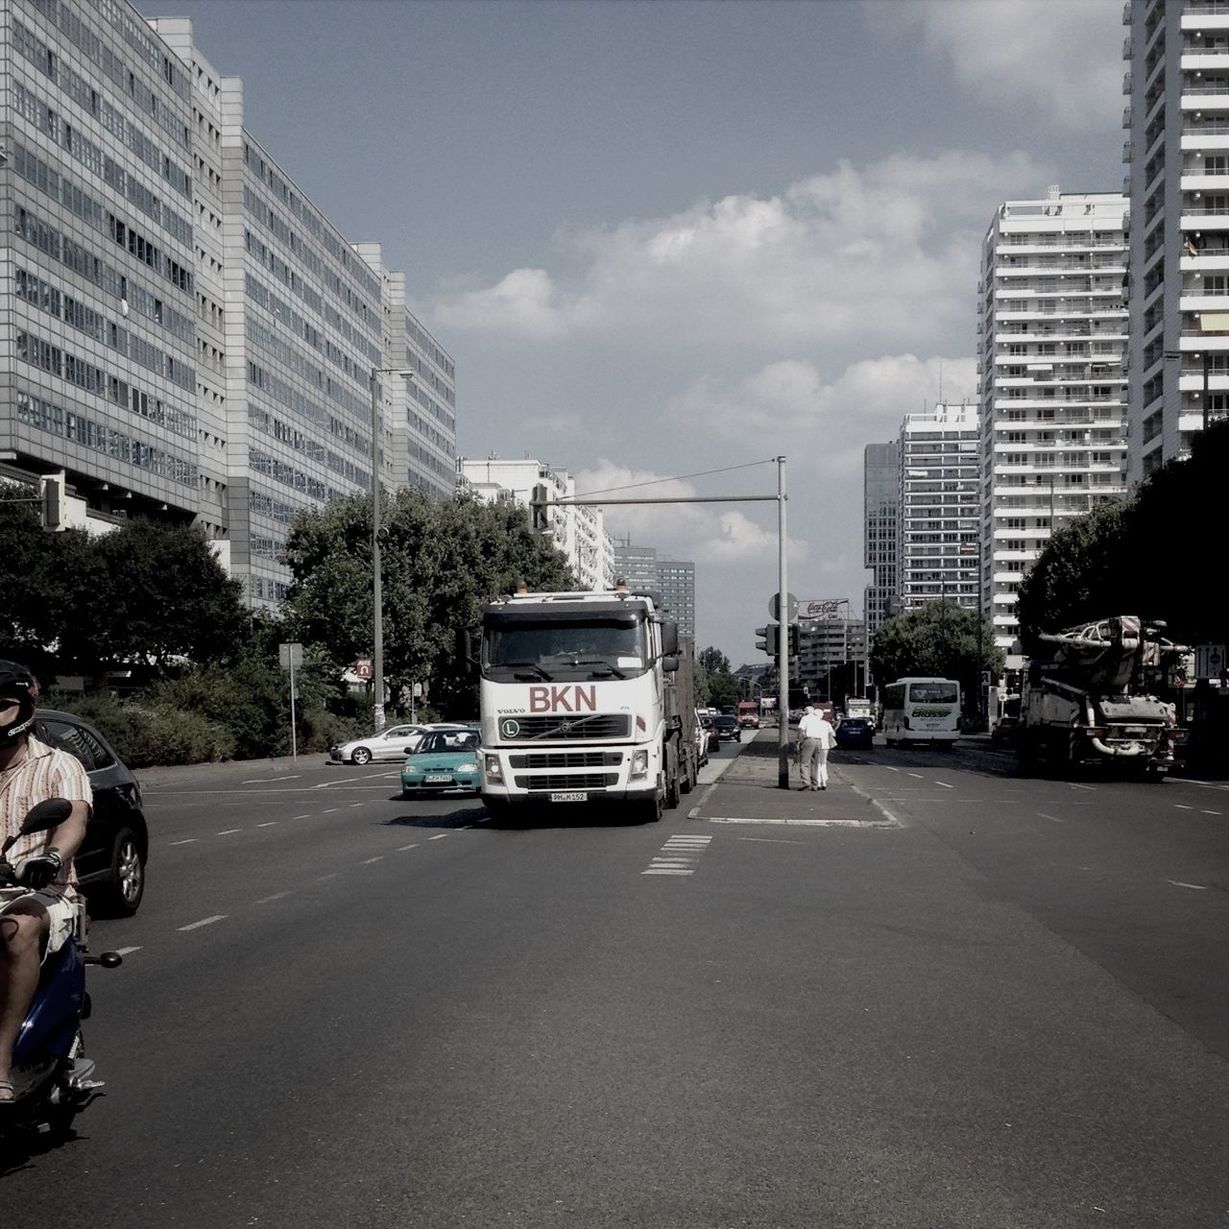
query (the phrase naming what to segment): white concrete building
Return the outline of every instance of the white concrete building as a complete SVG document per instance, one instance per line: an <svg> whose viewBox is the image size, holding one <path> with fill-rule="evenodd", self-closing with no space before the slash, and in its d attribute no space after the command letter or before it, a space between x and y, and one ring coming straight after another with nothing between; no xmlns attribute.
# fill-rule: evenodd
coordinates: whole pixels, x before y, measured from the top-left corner
<svg viewBox="0 0 1229 1229"><path fill-rule="evenodd" d="M1019 666L1011 651L1019 635L1016 607L1019 584L1057 526L1126 491L1126 375L1127 313L1124 288L1126 269L1126 199L1120 195L1064 193L1054 186L1044 199L1006 202L998 210L983 241L979 309L979 385L981 448L982 524L972 563L981 567L980 606L992 619L996 644L1009 653L1008 668Z"/></svg>
<svg viewBox="0 0 1229 1229"><path fill-rule="evenodd" d="M1127 105L1122 120L1128 135L1124 148L1131 213L1130 429L1129 476L1135 482L1169 459L1188 455L1192 435L1229 410L1229 7L1221 0L1129 0L1124 10Z"/></svg>
<svg viewBox="0 0 1229 1229"><path fill-rule="evenodd" d="M546 484L551 501L576 496L575 481L570 473L534 459L503 459L494 455L482 460L457 458L458 486L492 502L508 500L528 508L535 485ZM601 508L566 506L550 510L551 531L555 542L570 564L582 589L595 591L613 588L614 580L614 543L605 529Z"/></svg>

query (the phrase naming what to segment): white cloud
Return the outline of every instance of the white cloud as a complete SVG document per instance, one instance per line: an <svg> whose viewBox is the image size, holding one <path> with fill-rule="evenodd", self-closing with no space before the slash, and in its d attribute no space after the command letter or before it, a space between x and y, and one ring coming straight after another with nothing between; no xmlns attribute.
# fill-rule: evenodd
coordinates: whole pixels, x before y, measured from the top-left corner
<svg viewBox="0 0 1229 1229"><path fill-rule="evenodd" d="M1070 131L1090 131L1115 122L1121 106L1121 84L1125 65L1120 56L1122 3L1118 0L919 0L893 4L863 0L867 20L878 35L894 34L911 45L919 37L923 50L941 60L961 85L984 100L1000 106L1024 109Z"/></svg>
<svg viewBox="0 0 1229 1229"><path fill-rule="evenodd" d="M1020 152L997 156L949 151L930 158L896 155L862 168L845 161L829 172L800 180L776 196L733 195L662 218L634 221L561 240L559 270L517 269L489 288L442 295L433 308L434 322L451 330L505 336L684 354L775 350L778 354L841 346L930 348L966 325L977 279L980 240L998 203L1012 196L1040 194L1051 176L1047 169Z"/></svg>
<svg viewBox="0 0 1229 1229"><path fill-rule="evenodd" d="M969 357L920 359L912 354L881 356L852 363L831 382L825 382L814 364L794 358L769 364L738 382L707 376L698 379L668 407L670 415L693 430L709 428L732 442L752 438L766 450L796 455L801 447L812 472L830 475L847 474L861 466L864 442L894 438L906 413L919 411L941 397L949 401L973 400L976 392L976 361Z"/></svg>

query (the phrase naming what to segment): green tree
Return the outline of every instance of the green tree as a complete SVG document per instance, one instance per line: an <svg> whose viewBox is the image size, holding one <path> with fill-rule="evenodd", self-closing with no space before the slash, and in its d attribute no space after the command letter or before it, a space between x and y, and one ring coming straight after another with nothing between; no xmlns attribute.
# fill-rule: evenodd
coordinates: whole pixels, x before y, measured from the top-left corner
<svg viewBox="0 0 1229 1229"><path fill-rule="evenodd" d="M483 605L523 582L533 591L573 590L577 584L563 556L549 539L531 530L525 510L515 505L486 503L464 495L437 502L416 491L402 490L385 501L380 521L387 532L382 547L385 676L394 701L416 681L427 681L431 705L444 714L471 715L477 705L472 686L456 660L457 635L462 629L477 634ZM370 500L358 495L300 515L291 531L285 556L295 578L284 608L287 625L302 641L319 643L337 669L372 652L373 621Z"/></svg>
<svg viewBox="0 0 1229 1229"><path fill-rule="evenodd" d="M994 646L992 631L983 622L979 641L979 614L962 608L953 600L941 600L888 620L876 632L871 647L871 667L875 677L885 683L911 676L952 678L961 682L966 698L973 699L978 693L978 673L984 669L1000 671L1004 664L1004 654Z"/></svg>
<svg viewBox="0 0 1229 1229"><path fill-rule="evenodd" d="M716 707L729 704L736 704L741 697L741 690L738 681L731 672L729 658L714 647L710 646L700 651L697 660L706 704Z"/></svg>

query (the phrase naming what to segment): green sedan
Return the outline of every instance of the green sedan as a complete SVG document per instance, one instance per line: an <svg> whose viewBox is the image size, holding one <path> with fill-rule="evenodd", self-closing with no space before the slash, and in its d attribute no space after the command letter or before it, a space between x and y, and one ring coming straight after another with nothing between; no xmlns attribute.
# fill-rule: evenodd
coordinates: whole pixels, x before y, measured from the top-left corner
<svg viewBox="0 0 1229 1229"><path fill-rule="evenodd" d="M447 792L479 792L481 782L479 760L480 735L478 729L461 729L428 731L417 748L406 760L401 775L402 797Z"/></svg>

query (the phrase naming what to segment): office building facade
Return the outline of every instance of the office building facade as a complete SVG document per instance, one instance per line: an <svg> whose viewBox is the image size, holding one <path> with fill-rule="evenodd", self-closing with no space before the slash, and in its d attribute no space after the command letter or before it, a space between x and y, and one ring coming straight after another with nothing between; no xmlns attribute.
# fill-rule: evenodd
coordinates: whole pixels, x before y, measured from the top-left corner
<svg viewBox="0 0 1229 1229"><path fill-rule="evenodd" d="M695 638L695 565L693 561L675 560L658 560L656 565L657 589L662 599L661 615L677 623L680 634Z"/></svg>
<svg viewBox="0 0 1229 1229"><path fill-rule="evenodd" d="M871 580L864 590L864 606L866 633L868 640L895 609L893 604L897 597L897 522L900 476L899 442L868 444L864 450L864 565L871 573Z"/></svg>
<svg viewBox="0 0 1229 1229"><path fill-rule="evenodd" d="M980 563L979 606L992 619L995 643L1007 652L1009 669L1019 667L1017 593L1024 576L1057 527L1126 491L1127 425L1126 199L1117 194L1071 194L1052 187L1044 199L1005 202L997 211L983 242L979 296L979 394L982 461L982 523L973 562Z"/></svg>
<svg viewBox="0 0 1229 1229"><path fill-rule="evenodd" d="M0 398L0 459L6 474L30 480L61 469L92 523L139 514L198 523L255 606L275 606L286 594L290 576L281 559L291 522L298 511L371 489L371 372L379 367L412 373L382 377L380 393L381 481L387 486L413 485L437 495L451 493L455 468L455 377L452 361L405 308L404 278L383 271L375 244L357 252L243 124L243 82L220 74L194 44L190 21L144 18L123 0L10 0L0 8L0 66L9 85L0 102L6 156L0 160L0 202L7 224L0 239L0 297L7 308L0 332L7 376Z"/></svg>

